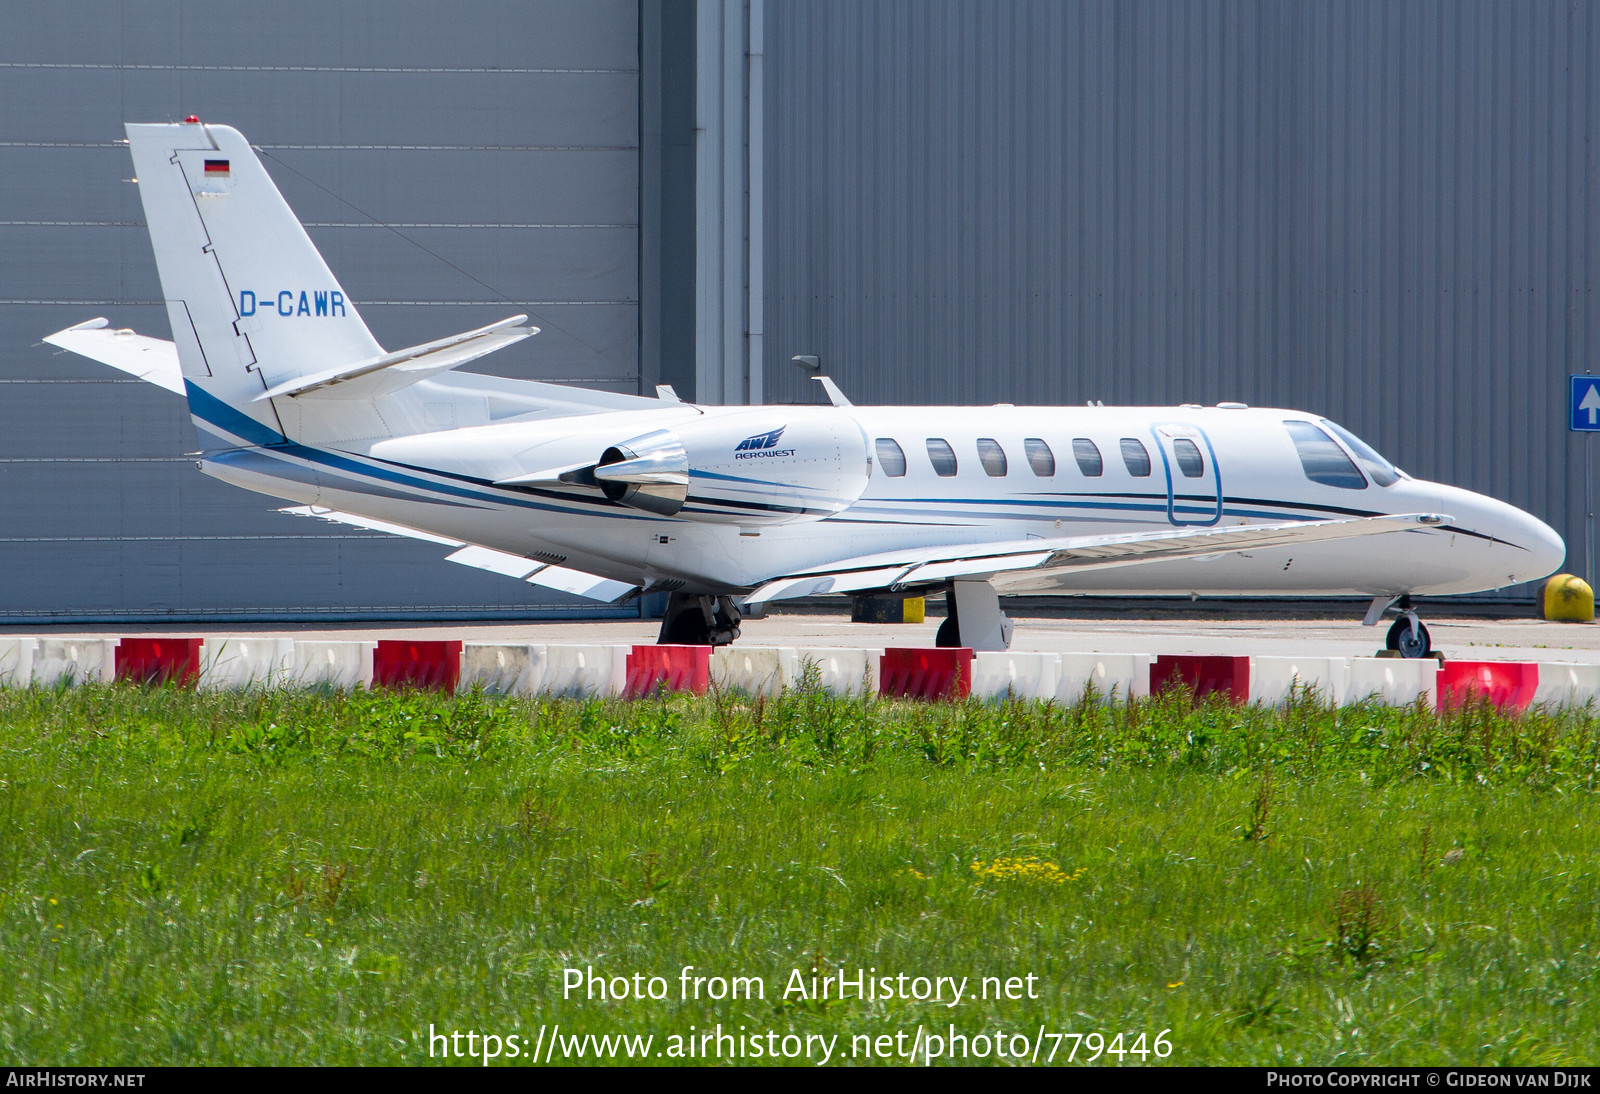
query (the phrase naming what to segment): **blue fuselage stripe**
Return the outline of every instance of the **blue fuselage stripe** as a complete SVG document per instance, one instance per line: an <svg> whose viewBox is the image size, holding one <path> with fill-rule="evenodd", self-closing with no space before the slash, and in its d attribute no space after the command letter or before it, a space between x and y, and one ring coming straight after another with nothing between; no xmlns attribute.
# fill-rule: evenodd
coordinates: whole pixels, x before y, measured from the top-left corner
<svg viewBox="0 0 1600 1094"><path fill-rule="evenodd" d="M229 406L190 382L185 384L192 414L208 425L273 452L348 475L401 485L433 495L416 501L438 503L452 497L492 507L499 506L565 514L592 514L602 510L610 516L633 520L660 521L661 517L635 512L605 501L576 498L566 505L538 501L500 491L487 482L445 472L397 470L398 465L361 462L358 458L290 442L282 434ZM1000 506L1035 510L1011 516L1013 520L1052 519L1037 512L1112 511L1134 514L1166 512L1165 497L1133 495L1127 500L1094 501L1068 498L870 498L857 503L834 519L851 523L880 523L871 519L877 513L885 524L913 523L926 528L926 521L905 521L906 517L931 515L922 506L939 505L942 515L982 519L983 513L959 514L949 512L951 506L972 506L987 510L990 520L999 515L993 511ZM1313 505L1252 498L1256 505L1282 506L1288 513L1225 504L1236 499L1224 499L1224 516L1303 521L1326 519ZM445 484L423 475L454 478L465 485ZM1180 512L1208 512L1212 509L1179 505ZM714 504L737 504L714 499L699 499ZM737 480L755 484L762 480Z"/></svg>

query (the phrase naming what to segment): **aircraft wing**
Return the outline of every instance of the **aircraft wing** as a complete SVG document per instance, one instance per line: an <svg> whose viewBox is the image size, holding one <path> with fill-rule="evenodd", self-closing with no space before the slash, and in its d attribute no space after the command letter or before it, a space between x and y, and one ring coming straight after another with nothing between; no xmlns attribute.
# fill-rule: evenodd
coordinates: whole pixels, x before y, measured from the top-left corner
<svg viewBox="0 0 1600 1094"><path fill-rule="evenodd" d="M1368 517L1202 528L1188 528L1116 535L1044 538L998 543L934 546L865 556L766 581L745 599L755 603L799 597L877 589L897 590L924 585L936 585L958 578L988 579L1000 593L1021 592L1056 584L1055 579L1070 572L1144 564L1311 543L1446 525L1451 518L1432 514L1399 514Z"/></svg>
<svg viewBox="0 0 1600 1094"><path fill-rule="evenodd" d="M110 329L107 318L96 318L44 337L44 342L92 359L178 394L183 394L185 390L176 348L173 342L140 335L128 329Z"/></svg>
<svg viewBox="0 0 1600 1094"><path fill-rule="evenodd" d="M446 557L448 561L490 571L545 587L613 604L636 590L637 586L614 580L441 536L400 525L316 506L296 506L278 510L290 515L315 517L364 529L426 541L458 549Z"/></svg>

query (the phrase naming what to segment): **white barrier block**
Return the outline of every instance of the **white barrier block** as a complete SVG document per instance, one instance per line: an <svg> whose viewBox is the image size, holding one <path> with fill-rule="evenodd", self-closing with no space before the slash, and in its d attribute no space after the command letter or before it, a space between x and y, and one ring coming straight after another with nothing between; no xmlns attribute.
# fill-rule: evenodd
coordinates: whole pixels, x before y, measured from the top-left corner
<svg viewBox="0 0 1600 1094"><path fill-rule="evenodd" d="M1250 660L1250 701L1275 706L1285 704L1293 690L1310 688L1315 690L1320 701L1331 706L1343 706L1349 688L1350 668L1348 659L1343 657L1307 657L1255 656Z"/></svg>
<svg viewBox="0 0 1600 1094"><path fill-rule="evenodd" d="M290 685L301 687L325 686L341 690L353 690L358 687L370 689L373 673L373 657L376 641L326 641L294 640Z"/></svg>
<svg viewBox="0 0 1600 1094"><path fill-rule="evenodd" d="M478 685L488 693L510 695L529 695L538 693L546 668L546 649L545 645L476 643L468 642L463 645L463 665L459 690L467 691Z"/></svg>
<svg viewBox="0 0 1600 1094"><path fill-rule="evenodd" d="M1538 667L1538 686L1532 701L1534 705L1545 704L1551 707L1565 706L1579 708L1600 700L1600 665L1558 662L1539 662Z"/></svg>
<svg viewBox="0 0 1600 1094"><path fill-rule="evenodd" d="M239 689L252 686L285 687L294 682L294 641L289 639L266 639L250 636L206 637L202 642L197 687L203 690Z"/></svg>
<svg viewBox="0 0 1600 1094"><path fill-rule="evenodd" d="M1371 698L1390 706L1409 706L1420 698L1428 707L1435 704L1439 664L1434 658L1407 659L1397 658L1358 658L1350 659L1349 683L1345 702L1352 704Z"/></svg>
<svg viewBox="0 0 1600 1094"><path fill-rule="evenodd" d="M739 691L749 695L774 695L794 685L799 675L799 654L796 650L768 647L723 647L713 651L709 659L709 673L712 686L721 690Z"/></svg>
<svg viewBox="0 0 1600 1094"><path fill-rule="evenodd" d="M0 639L0 687L28 687L32 680L34 656L38 646L38 639L30 637Z"/></svg>
<svg viewBox="0 0 1600 1094"><path fill-rule="evenodd" d="M32 681L46 687L65 683L109 682L114 678L116 639L40 639L32 660Z"/></svg>
<svg viewBox="0 0 1600 1094"><path fill-rule="evenodd" d="M1057 697L1061 670L1061 654L1040 652L981 651L975 653L971 670L971 696L980 699L1053 699Z"/></svg>
<svg viewBox="0 0 1600 1094"><path fill-rule="evenodd" d="M882 648L836 648L828 647L797 651L794 683L798 684L804 679L808 665L815 665L817 673L817 686L822 690L839 695L876 693L881 659L884 652Z"/></svg>
<svg viewBox="0 0 1600 1094"><path fill-rule="evenodd" d="M538 685L539 692L568 697L608 696L620 694L626 686L626 659L631 647L603 645L547 645L545 649L544 671Z"/></svg>
<svg viewBox="0 0 1600 1094"><path fill-rule="evenodd" d="M1092 684L1095 691L1103 701L1114 699L1121 702L1127 698L1143 698L1149 696L1150 668L1154 660L1153 655L1137 654L1083 654L1061 653L1060 672L1056 696L1062 703L1075 704L1083 697L1086 686Z"/></svg>

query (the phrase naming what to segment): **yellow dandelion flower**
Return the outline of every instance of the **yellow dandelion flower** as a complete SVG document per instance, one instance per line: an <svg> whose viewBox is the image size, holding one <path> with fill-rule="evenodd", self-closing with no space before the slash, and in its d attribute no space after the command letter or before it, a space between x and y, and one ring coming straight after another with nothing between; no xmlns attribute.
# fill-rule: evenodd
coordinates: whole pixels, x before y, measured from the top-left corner
<svg viewBox="0 0 1600 1094"><path fill-rule="evenodd" d="M1013 880L1051 884L1057 885L1077 880L1083 872L1082 867L1068 875L1058 864L1042 860L1035 856L998 857L987 864L982 860L973 860L969 867L980 879Z"/></svg>
<svg viewBox="0 0 1600 1094"><path fill-rule="evenodd" d="M1167 984L1167 989L1174 989L1180 987L1184 985L1184 981L1180 981L1176 982L1172 982Z"/></svg>
<svg viewBox="0 0 1600 1094"><path fill-rule="evenodd" d="M56 905L59 903L57 898L49 898L49 903L52 905Z"/></svg>

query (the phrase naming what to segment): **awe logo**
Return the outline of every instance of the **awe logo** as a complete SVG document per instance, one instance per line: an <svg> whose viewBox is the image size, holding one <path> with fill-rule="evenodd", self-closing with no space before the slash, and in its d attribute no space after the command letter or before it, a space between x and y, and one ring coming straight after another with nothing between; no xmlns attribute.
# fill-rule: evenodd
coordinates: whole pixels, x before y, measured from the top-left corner
<svg viewBox="0 0 1600 1094"><path fill-rule="evenodd" d="M776 446L786 427L780 427L775 430L749 437L737 444L734 451L734 459L739 460L758 458L771 458L793 456L794 448L777 449Z"/></svg>
<svg viewBox="0 0 1600 1094"><path fill-rule="evenodd" d="M735 449L736 452L769 449L776 447L779 439L786 427L781 427L770 432L756 435L739 442Z"/></svg>

